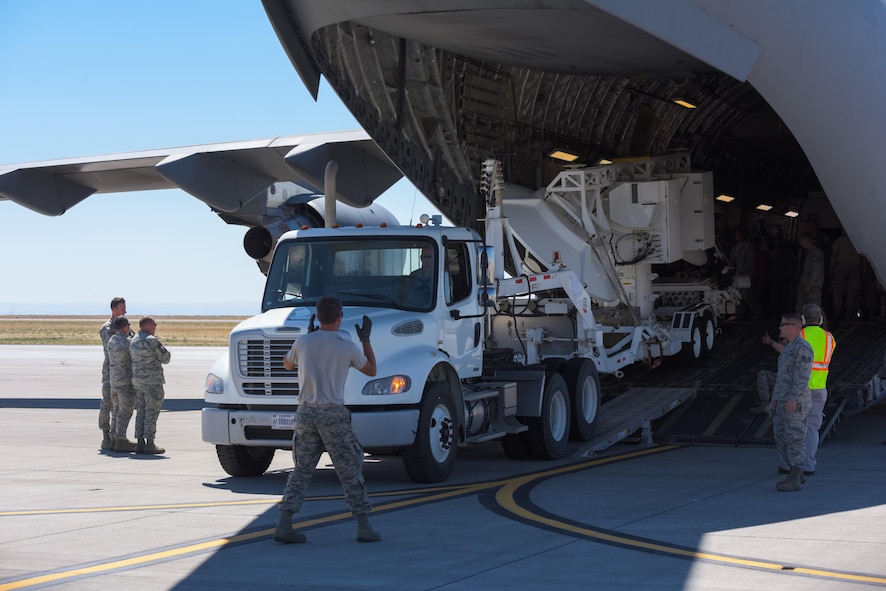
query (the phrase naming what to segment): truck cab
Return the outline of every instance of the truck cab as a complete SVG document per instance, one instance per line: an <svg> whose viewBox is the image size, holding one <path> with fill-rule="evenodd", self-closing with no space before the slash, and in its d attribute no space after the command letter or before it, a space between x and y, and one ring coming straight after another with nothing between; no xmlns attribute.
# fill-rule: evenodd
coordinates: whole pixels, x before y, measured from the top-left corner
<svg viewBox="0 0 886 591"><path fill-rule="evenodd" d="M217 446L219 458L227 472L237 475L261 474L268 466L276 448L291 448L293 418L298 405L298 369L285 371L282 360L296 339L307 333L317 301L324 295L334 295L343 302L342 332L357 342L355 327L366 314L373 322L371 341L377 357L378 373L372 378L350 371L344 391L345 405L351 410L354 430L365 449L402 449L409 474L420 480L435 480L452 468L461 420L456 410L464 405L461 382L482 375L485 320L479 264L481 237L470 228L424 227L310 228L289 232L280 238L270 266L262 302L262 313L240 324L232 331L228 357L216 364L207 380L203 418L203 439ZM419 438L421 421L435 432Z"/></svg>

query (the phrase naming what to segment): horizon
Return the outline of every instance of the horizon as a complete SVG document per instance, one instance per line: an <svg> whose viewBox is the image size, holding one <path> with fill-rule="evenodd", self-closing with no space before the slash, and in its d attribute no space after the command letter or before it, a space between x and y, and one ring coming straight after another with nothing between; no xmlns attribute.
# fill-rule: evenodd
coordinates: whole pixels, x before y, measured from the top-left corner
<svg viewBox="0 0 886 591"><path fill-rule="evenodd" d="M126 316L226 316L249 317L260 313L260 295L255 302L238 301L222 302L214 302L203 304L187 302L131 302L127 298L127 307L131 310ZM109 301L99 303L83 302L71 303L49 302L0 302L0 317L21 316L110 316Z"/></svg>

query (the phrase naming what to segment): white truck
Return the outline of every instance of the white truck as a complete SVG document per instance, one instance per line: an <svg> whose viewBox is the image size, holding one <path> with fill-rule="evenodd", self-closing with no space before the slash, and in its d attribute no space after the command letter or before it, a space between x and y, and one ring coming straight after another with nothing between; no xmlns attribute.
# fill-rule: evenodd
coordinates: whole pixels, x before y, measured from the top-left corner
<svg viewBox="0 0 886 591"><path fill-rule="evenodd" d="M535 192L504 184L500 162L484 162L480 192L487 201L486 237L471 229L438 225L306 228L285 233L278 242L269 268L261 314L240 323L231 333L229 353L217 362L206 379L202 425L203 440L215 444L220 464L231 476L258 475L267 470L276 449L290 449L299 389L297 371L285 371L281 360L296 338L305 333L318 298L329 293L343 300L343 330L356 340L355 327L365 313L372 319L372 343L377 356L377 377L350 372L344 393L356 433L365 450L400 453L409 477L418 482L443 482L452 471L459 446L499 439L508 457L559 458L570 440L588 441L594 437L601 401L599 373L617 374L633 362L657 363L664 357L681 353L696 360L713 346L718 318L731 299L707 284L692 281L683 286L690 304L658 313L651 264L696 258L714 245L711 174L690 172L688 157L680 155L564 171L545 189ZM681 286L668 282L669 294Z"/></svg>

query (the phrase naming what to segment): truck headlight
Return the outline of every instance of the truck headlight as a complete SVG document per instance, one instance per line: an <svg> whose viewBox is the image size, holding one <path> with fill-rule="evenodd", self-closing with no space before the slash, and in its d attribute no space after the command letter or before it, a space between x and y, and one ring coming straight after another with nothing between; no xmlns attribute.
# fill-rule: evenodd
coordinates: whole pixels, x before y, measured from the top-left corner
<svg viewBox="0 0 886 591"><path fill-rule="evenodd" d="M211 373L206 376L204 388L205 393L210 394L224 394L224 381L225 380Z"/></svg>
<svg viewBox="0 0 886 591"><path fill-rule="evenodd" d="M400 394L409 390L411 386L411 380L409 376L401 375L395 375L370 381L364 387L362 391L362 395L379 395Z"/></svg>

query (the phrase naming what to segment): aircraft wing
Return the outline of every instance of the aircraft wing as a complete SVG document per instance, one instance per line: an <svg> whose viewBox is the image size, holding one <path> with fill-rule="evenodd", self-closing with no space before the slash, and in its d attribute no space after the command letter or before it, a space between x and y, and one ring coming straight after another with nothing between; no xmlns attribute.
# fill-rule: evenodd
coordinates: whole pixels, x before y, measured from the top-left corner
<svg viewBox="0 0 886 591"><path fill-rule="evenodd" d="M342 131L124 153L85 158L77 158L7 165L0 165L0 199L7 199L45 215L61 215L93 193L105 193L180 188L206 203L227 222L248 225L264 225L260 219L270 207L315 197L322 192L325 167L330 159L340 163L335 189L338 199L349 206L364 208L403 176L400 172L364 131Z"/></svg>

